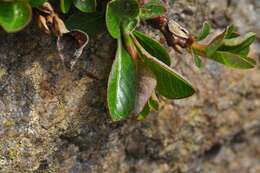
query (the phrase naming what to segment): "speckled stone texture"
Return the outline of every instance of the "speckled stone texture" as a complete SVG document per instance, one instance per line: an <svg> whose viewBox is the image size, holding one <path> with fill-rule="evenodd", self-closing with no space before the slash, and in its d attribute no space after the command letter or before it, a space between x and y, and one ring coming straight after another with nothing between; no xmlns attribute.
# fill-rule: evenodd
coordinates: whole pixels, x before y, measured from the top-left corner
<svg viewBox="0 0 260 173"><path fill-rule="evenodd" d="M174 101L162 99L159 113L153 113L145 121L138 121L131 119L118 123L112 123L106 109L106 85L115 50L115 44L106 33L99 34L96 38L93 38L73 71L67 70L62 64L57 54L54 40L43 33L40 33L33 24L22 32L15 34L7 34L0 30L0 173L25 173L29 172L42 173L169 173L260 173L260 72L259 65L255 69L244 71L230 69L211 61L203 61L205 65L203 69L198 69L194 64L191 56L187 54L178 55L171 48L167 47L172 57L172 67L191 81L198 90L195 95L187 99ZM222 29L229 23L234 23L242 33L252 30L259 34L260 27L256 21L260 21L260 5L258 0L218 0L176 0L168 15L181 23L194 33L200 28L204 20L210 20L216 29ZM156 39L162 41L160 33L149 27L140 28ZM260 55L260 45L257 41L252 47L252 55L259 63Z"/></svg>

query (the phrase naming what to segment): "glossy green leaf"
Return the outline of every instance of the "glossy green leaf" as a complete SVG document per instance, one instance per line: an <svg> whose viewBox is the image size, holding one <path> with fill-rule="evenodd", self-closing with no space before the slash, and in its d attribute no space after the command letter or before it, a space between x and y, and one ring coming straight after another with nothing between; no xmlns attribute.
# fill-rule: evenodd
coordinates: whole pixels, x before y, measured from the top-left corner
<svg viewBox="0 0 260 173"><path fill-rule="evenodd" d="M209 45L206 49L206 55L209 57L211 57L217 50L218 49L221 47L223 39L224 39L225 34L223 33L219 35L209 44Z"/></svg>
<svg viewBox="0 0 260 173"><path fill-rule="evenodd" d="M229 38L233 35L234 31L234 27L231 25L232 26L228 26L225 31L220 34L213 39L206 49L206 54L209 58L210 57L223 45L223 41L225 38Z"/></svg>
<svg viewBox="0 0 260 173"><path fill-rule="evenodd" d="M228 47L230 47L235 48L239 50L250 46L255 40L256 38L256 34L254 33L247 33L246 35L232 38L230 39L224 39L223 42L223 46Z"/></svg>
<svg viewBox="0 0 260 173"><path fill-rule="evenodd" d="M144 56L144 62L149 66L156 76L157 80L157 89L158 93L170 99L179 99L188 97L194 94L194 90L191 84L190 84L180 75L167 66L163 64L156 59L152 59Z"/></svg>
<svg viewBox="0 0 260 173"><path fill-rule="evenodd" d="M60 8L63 13L67 13L69 11L71 6L73 2L73 0L60 0Z"/></svg>
<svg viewBox="0 0 260 173"><path fill-rule="evenodd" d="M80 11L88 13L94 12L96 11L96 7L97 3L96 5L96 0L75 0L73 1L75 6L75 7L79 9Z"/></svg>
<svg viewBox="0 0 260 173"><path fill-rule="evenodd" d="M199 35L197 39L199 41L204 39L210 34L211 28L210 24L208 22L204 22L202 29L202 30Z"/></svg>
<svg viewBox="0 0 260 173"><path fill-rule="evenodd" d="M126 22L132 22L131 24L133 24L134 23L131 21L136 20L139 14L139 5L137 1L138 0L112 0L107 4L106 17L106 22L107 28L111 36L116 39L120 37L120 35L122 24L123 24L128 27L128 23ZM132 26L130 27L134 27L136 26Z"/></svg>
<svg viewBox="0 0 260 173"><path fill-rule="evenodd" d="M42 5L43 3L47 1L48 0L29 0L30 5L33 7L38 7Z"/></svg>
<svg viewBox="0 0 260 173"><path fill-rule="evenodd" d="M102 13L89 13L75 12L69 17L65 23L69 30L76 29L81 30L87 33L91 36L93 36L102 31L105 30L103 15Z"/></svg>
<svg viewBox="0 0 260 173"><path fill-rule="evenodd" d="M157 80L157 85L156 89L158 93L170 99L179 99L183 98L188 97L194 94L195 91L190 83L186 81L183 77L168 66L160 61L156 58L149 54L140 44L134 37L133 39L134 41L139 50L141 55L142 55L141 58L143 61L151 70L155 75Z"/></svg>
<svg viewBox="0 0 260 173"><path fill-rule="evenodd" d="M256 37L255 33L249 33L243 36L235 37L234 37L230 39L224 39L223 44L218 50L220 51L224 51L232 53L237 54L243 57L247 57L248 54L250 50L250 45L255 41Z"/></svg>
<svg viewBox="0 0 260 173"><path fill-rule="evenodd" d="M121 39L118 39L118 46L116 55L109 78L108 84L107 99L109 111L112 118L115 121L121 120L127 117L134 109L135 104L136 86L136 72L135 65L132 59L125 49L122 46Z"/></svg>
<svg viewBox="0 0 260 173"><path fill-rule="evenodd" d="M162 47L160 43L151 38L143 33L136 31L133 33L134 35L145 50L151 54L153 56L167 65L170 65L171 63L171 59L167 51L164 47Z"/></svg>
<svg viewBox="0 0 260 173"><path fill-rule="evenodd" d="M228 66L233 68L246 69L254 68L256 64L256 61L253 59L247 57L243 57L237 54L235 54L228 52L217 51L210 59L214 60L220 63Z"/></svg>
<svg viewBox="0 0 260 173"><path fill-rule="evenodd" d="M0 2L0 24L6 32L14 32L18 31L22 29L30 22L32 14L32 11L30 5L26 2L22 1L19 1L15 2Z"/></svg>
<svg viewBox="0 0 260 173"><path fill-rule="evenodd" d="M120 29L121 22L120 17L117 16L116 10L113 9L113 3L115 2L111 1L107 4L106 17L106 23L107 29L111 36L115 39L119 38L121 36L120 31L121 33L121 27Z"/></svg>

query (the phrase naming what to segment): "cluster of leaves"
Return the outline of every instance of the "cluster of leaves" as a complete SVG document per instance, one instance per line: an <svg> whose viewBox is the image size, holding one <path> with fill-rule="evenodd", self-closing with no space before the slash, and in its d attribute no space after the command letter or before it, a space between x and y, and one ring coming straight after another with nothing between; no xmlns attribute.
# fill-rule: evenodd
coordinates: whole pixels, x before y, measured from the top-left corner
<svg viewBox="0 0 260 173"><path fill-rule="evenodd" d="M110 75L108 85L108 92L107 100L109 109L113 119L115 120L119 120L123 119L132 113L143 116L150 104L149 100L151 99L154 92L170 99L178 99L187 97L192 95L195 91L190 83L185 80L182 76L169 67L170 63L170 57L165 49L159 43L143 33L136 31L135 30L142 17L149 18L161 15L163 6L159 5L157 1L151 1L141 8L136 0L113 0L107 4L106 18L107 28L112 37L118 40L118 45L116 57Z"/></svg>
<svg viewBox="0 0 260 173"><path fill-rule="evenodd" d="M250 46L255 40L256 34L251 32L241 37L235 30L234 26L228 26L225 31L213 37L209 35L211 28L209 24L205 22L203 26L202 30L200 34L197 38L197 42L193 43L191 47L191 51L193 52L196 64L201 68L201 63L200 56L205 57L211 60L217 61L217 62L233 68L244 69L249 69L255 67L256 61L248 56L250 50Z"/></svg>
<svg viewBox="0 0 260 173"><path fill-rule="evenodd" d="M142 119L152 110L156 110L158 106L155 95L160 95L170 99L179 99L191 96L195 91L191 84L175 71L169 67L171 63L169 55L162 45L143 33L135 30L140 20L154 18L160 16L164 13L164 8L158 1L152 0L148 3L140 7L136 0L114 0L107 4L106 19L107 27L109 32L113 38L118 40L118 45L116 57L113 65L108 84L108 95L107 100L109 109L113 119L118 120L123 119L132 113ZM240 36L235 31L233 26L228 27L224 32L216 36L209 36L211 28L209 24L205 23L201 32L186 49L194 55L196 64L201 68L201 56L205 57L231 67L243 69L253 68L256 64L254 60L248 57L249 47L255 39L255 33L249 33L244 36ZM172 32L172 37L176 36L176 40L179 38L184 40L189 37L184 31L182 34L182 29L177 30L179 26L175 27ZM207 43L203 43L206 39L211 40Z"/></svg>
<svg viewBox="0 0 260 173"><path fill-rule="evenodd" d="M144 119L151 111L155 111L159 109L158 96L162 96L171 99L180 99L188 97L194 94L195 90L191 84L182 76L170 67L171 63L171 59L166 49L160 43L141 32L136 30L142 20L151 20L162 17L166 11L165 4L158 0L152 0L148 1L140 0L109 0L106 6L105 13L96 11L97 4L96 0L59 0L60 11L67 14L70 10L73 3L75 9L79 10L71 14L66 22L66 26L73 32L68 32L65 26L65 29L59 28L55 30L66 32L58 32L60 36L57 40L61 41L77 38L79 44L76 54L79 55L87 42L87 37L80 36L81 34L74 29L86 32L91 35L97 32L104 24L113 39L117 40L117 50L109 78L107 90L107 98L108 108L111 116L114 121L122 120L131 115L138 116L138 119ZM234 68L247 69L252 68L257 64L254 60L248 57L250 46L255 39L255 33L249 33L244 36L240 36L235 30L233 26L229 26L224 32L216 35L211 32L211 28L208 23L204 23L201 33L197 36L190 35L186 30L174 22L171 28L169 21L159 20L159 28L166 38L168 44L179 50L179 47L184 48L194 56L195 63L198 67L202 67L201 56ZM8 32L14 32L19 30L25 26L30 20L32 15L32 7L40 8L47 0L0 0L0 26ZM54 29L63 24L57 17L56 13L49 8L53 15L48 14L58 22L54 23ZM67 50L67 47L58 42L58 50ZM69 61L70 57L66 57L62 54L62 61ZM42 20L42 25L45 26L45 20ZM70 55L75 56L75 52Z"/></svg>

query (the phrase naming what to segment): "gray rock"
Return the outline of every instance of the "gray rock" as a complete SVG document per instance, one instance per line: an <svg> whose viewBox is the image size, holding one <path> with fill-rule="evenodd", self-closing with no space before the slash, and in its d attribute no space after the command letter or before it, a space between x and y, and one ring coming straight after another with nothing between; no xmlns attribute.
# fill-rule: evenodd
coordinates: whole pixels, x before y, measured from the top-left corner
<svg viewBox="0 0 260 173"><path fill-rule="evenodd" d="M12 34L0 33L0 172L5 173L9 172L22 173L30 172L93 173L138 173L209 172L250 172L255 173L259 172L259 154L260 138L259 134L260 120L260 92L259 67L253 70L243 71L229 69L212 62L204 62L208 64L204 69L200 70L195 66L190 55L179 55L167 47L174 60L174 68L189 79L197 87L198 91L194 96L183 100L169 101L162 101L160 113L153 113L143 121L138 121L131 119L117 123L112 123L106 110L106 85L115 50L114 41L105 33L100 34L90 43L72 72L67 70L62 64L58 56L53 39L39 32L35 26L30 26L20 33ZM189 12L178 19L194 33L200 28L203 21L208 18L213 21L220 19L222 15L211 15L213 10L223 13L227 10L225 1L199 0L197 4L192 1L176 1L174 8L169 12L169 16L176 18L182 14L183 9L191 9L193 13ZM149 27L142 27L144 31L155 38L160 38L160 34ZM221 19L221 22L214 23L215 28L221 28L226 25L227 19ZM239 13L240 7L233 5L234 14ZM239 26L241 30L250 26L245 23ZM251 2L243 4L247 9ZM254 57L259 59L259 54L255 53ZM232 22L238 18L231 18Z"/></svg>

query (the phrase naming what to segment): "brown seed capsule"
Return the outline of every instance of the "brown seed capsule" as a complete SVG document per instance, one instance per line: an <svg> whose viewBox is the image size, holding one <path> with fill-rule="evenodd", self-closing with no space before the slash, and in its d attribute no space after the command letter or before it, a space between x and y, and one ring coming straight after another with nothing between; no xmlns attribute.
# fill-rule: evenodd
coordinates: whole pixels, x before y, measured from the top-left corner
<svg viewBox="0 0 260 173"><path fill-rule="evenodd" d="M52 33L51 32L47 24L46 18L41 15L38 15L37 18L37 23L40 29L44 32L48 34Z"/></svg>
<svg viewBox="0 0 260 173"><path fill-rule="evenodd" d="M54 32L56 36L62 36L63 33L65 33L69 32L64 23L57 15L54 15L53 20L53 32Z"/></svg>
<svg viewBox="0 0 260 173"><path fill-rule="evenodd" d="M179 24L173 20L170 20L168 23L168 30L171 32L172 36L173 38L174 36L175 44L176 44L183 48L185 48L189 47L193 44L194 40L194 37L183 27Z"/></svg>
<svg viewBox="0 0 260 173"><path fill-rule="evenodd" d="M38 8L41 12L51 15L55 13L50 3L46 2Z"/></svg>
<svg viewBox="0 0 260 173"><path fill-rule="evenodd" d="M167 22L167 17L165 16L160 16L149 20L148 21L154 28L159 29L160 29L166 26L168 21Z"/></svg>
<svg viewBox="0 0 260 173"><path fill-rule="evenodd" d="M64 23L55 12L52 7L50 3L45 3L38 9L42 14L41 16L40 13L37 17L38 24L41 29L45 32L49 34L52 32L57 38L57 47L59 55L61 58L63 62L66 67L72 70L78 59L81 55L88 42L89 39L87 34L81 31L77 30L75 30L69 31L66 27Z"/></svg>

